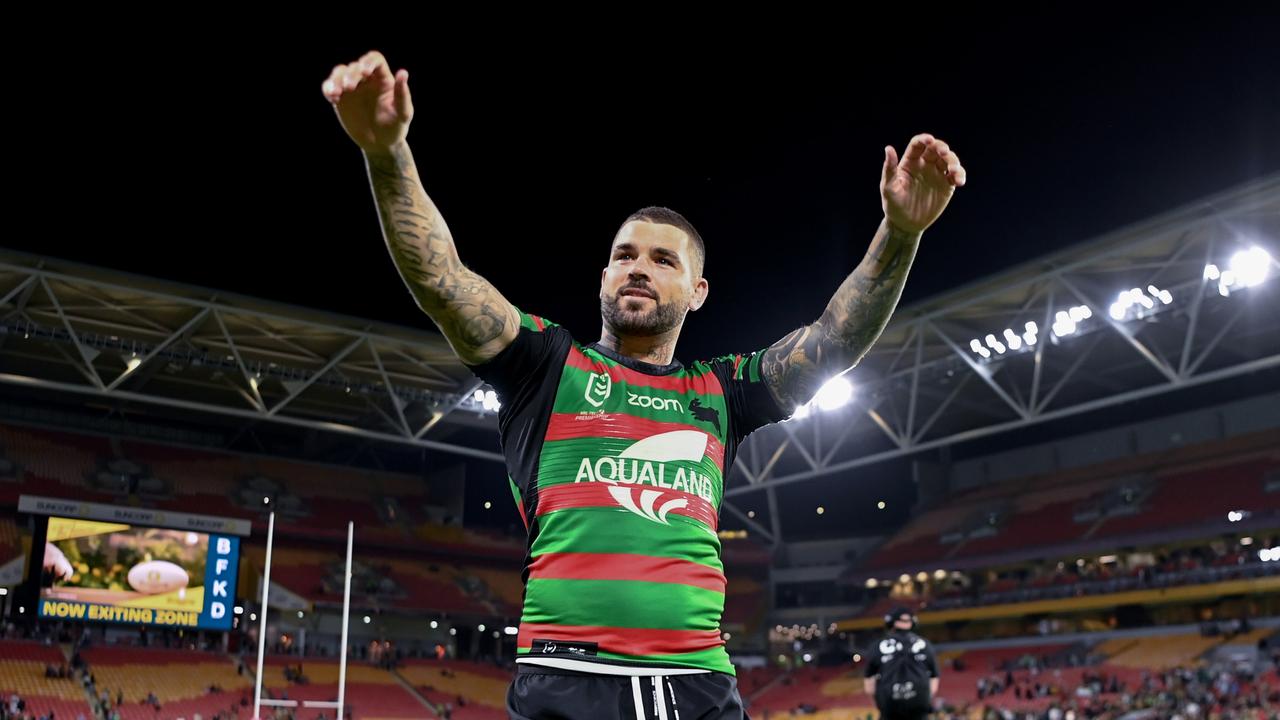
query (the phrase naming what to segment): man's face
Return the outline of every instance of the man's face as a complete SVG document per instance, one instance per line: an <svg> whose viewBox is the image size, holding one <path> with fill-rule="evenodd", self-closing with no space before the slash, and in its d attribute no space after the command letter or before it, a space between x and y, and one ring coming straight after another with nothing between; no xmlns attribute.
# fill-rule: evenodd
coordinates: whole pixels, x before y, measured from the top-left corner
<svg viewBox="0 0 1280 720"><path fill-rule="evenodd" d="M608 327L618 335L643 337L659 335L679 327L688 311L699 309L705 300L708 287L698 268L693 244L685 232L674 226L633 220L622 227L614 240L609 263L602 273L600 300L602 318Z"/></svg>
<svg viewBox="0 0 1280 720"><path fill-rule="evenodd" d="M894 628L903 631L908 631L912 629L913 623L910 615L903 615L894 620Z"/></svg>

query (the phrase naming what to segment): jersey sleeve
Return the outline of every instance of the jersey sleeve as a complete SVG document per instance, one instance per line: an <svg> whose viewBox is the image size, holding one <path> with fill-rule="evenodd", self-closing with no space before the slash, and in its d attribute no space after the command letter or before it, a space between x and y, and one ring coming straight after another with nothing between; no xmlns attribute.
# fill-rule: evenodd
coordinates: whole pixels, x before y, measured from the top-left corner
<svg viewBox="0 0 1280 720"><path fill-rule="evenodd" d="M723 388L730 417L729 426L735 442L740 442L753 431L765 425L784 420L791 415L779 407L763 379L760 369L761 358L765 350L761 350L748 354L735 354L718 357L710 363Z"/></svg>
<svg viewBox="0 0 1280 720"><path fill-rule="evenodd" d="M936 654L932 643L928 643L926 650L926 668L930 678L936 678L940 676Z"/></svg>
<svg viewBox="0 0 1280 720"><path fill-rule="evenodd" d="M500 402L505 406L516 402L524 391L540 382L543 375L552 370L552 361L560 345L567 342L567 332L559 326L538 316L518 310L521 326L513 342L488 361L477 365L466 365L474 374L493 388Z"/></svg>
<svg viewBox="0 0 1280 720"><path fill-rule="evenodd" d="M549 417L565 359L574 342L570 333L559 325L537 316L519 311L520 327L513 342L491 359L481 364L467 366L475 375L493 388L499 402L498 421L499 437L516 501L523 514L528 501L541 440Z"/></svg>
<svg viewBox="0 0 1280 720"><path fill-rule="evenodd" d="M881 657L878 646L874 645L864 651L867 658L867 662L865 672L865 677L870 678L876 677L880 674L881 666Z"/></svg>

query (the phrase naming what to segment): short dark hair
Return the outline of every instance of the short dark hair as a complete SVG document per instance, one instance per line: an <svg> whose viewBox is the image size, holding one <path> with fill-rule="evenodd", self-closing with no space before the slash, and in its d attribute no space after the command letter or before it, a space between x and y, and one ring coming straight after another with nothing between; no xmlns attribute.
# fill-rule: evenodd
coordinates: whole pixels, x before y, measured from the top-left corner
<svg viewBox="0 0 1280 720"><path fill-rule="evenodd" d="M695 256L695 275L701 275L705 265L706 253L703 239L691 223L681 214L668 208L659 206L650 206L637 211L631 215L624 221L623 226L634 221L642 221L673 226L685 232L690 239Z"/></svg>

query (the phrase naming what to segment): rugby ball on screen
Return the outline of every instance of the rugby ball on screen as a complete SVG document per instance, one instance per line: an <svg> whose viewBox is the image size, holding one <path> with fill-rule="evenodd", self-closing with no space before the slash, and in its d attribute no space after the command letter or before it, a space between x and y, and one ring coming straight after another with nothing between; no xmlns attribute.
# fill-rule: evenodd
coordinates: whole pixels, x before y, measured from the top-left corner
<svg viewBox="0 0 1280 720"><path fill-rule="evenodd" d="M129 570L127 577L129 585L136 591L146 594L156 594L175 591L186 587L189 580L188 574L182 567L167 561L148 561L137 564Z"/></svg>

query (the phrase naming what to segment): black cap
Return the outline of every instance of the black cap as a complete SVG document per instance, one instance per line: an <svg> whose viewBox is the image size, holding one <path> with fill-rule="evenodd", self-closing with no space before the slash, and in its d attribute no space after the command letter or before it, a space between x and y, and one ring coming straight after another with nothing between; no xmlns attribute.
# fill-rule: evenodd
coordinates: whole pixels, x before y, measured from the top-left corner
<svg viewBox="0 0 1280 720"><path fill-rule="evenodd" d="M904 616L914 617L914 613L910 608L900 605L893 608L888 614L895 622Z"/></svg>

